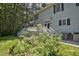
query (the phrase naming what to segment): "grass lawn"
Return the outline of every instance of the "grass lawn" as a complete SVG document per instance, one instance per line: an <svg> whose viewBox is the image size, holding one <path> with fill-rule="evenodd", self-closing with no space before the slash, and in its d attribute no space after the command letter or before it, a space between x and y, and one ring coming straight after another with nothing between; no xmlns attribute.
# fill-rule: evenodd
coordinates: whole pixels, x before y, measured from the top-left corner
<svg viewBox="0 0 79 59"><path fill-rule="evenodd" d="M7 56L8 55L9 49L12 45L16 44L17 40L17 38L15 37L0 37L0 56L4 56L2 55Z"/></svg>
<svg viewBox="0 0 79 59"><path fill-rule="evenodd" d="M77 47L70 46L68 45L60 44L60 48L59 55L66 56L79 56L79 48Z"/></svg>
<svg viewBox="0 0 79 59"><path fill-rule="evenodd" d="M8 54L9 49L12 45L16 44L18 38L16 37L0 37L0 56L7 56ZM79 48L77 47L70 46L62 44L60 44L60 49L58 55L65 56L79 56Z"/></svg>

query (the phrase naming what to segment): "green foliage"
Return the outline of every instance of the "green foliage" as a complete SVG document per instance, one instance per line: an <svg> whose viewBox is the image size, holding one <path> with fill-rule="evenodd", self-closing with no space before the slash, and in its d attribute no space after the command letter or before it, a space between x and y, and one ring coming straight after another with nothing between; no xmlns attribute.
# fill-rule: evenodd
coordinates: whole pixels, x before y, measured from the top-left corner
<svg viewBox="0 0 79 59"><path fill-rule="evenodd" d="M35 36L33 32L33 35L30 37L26 37L22 39L18 40L18 42L12 52L15 53L10 55L30 55L35 56L33 55L37 56L35 55L42 56L52 56L55 55L53 56L57 55L57 54L59 50L59 45L58 41L59 41L56 35L54 36L48 36L48 35L44 33L39 33L36 37L36 34Z"/></svg>
<svg viewBox="0 0 79 59"><path fill-rule="evenodd" d="M8 36L10 37L0 37L0 56L1 56L5 55L3 56L7 55L5 56L9 55L9 48L17 43L17 39L19 38L12 36Z"/></svg>
<svg viewBox="0 0 79 59"><path fill-rule="evenodd" d="M9 4L5 3L1 3L0 6L0 36L5 36L9 35L14 34L18 31L21 30L26 21L27 21L28 16L28 14L26 19L26 14L23 12L26 12L27 9L24 7L26 5L22 4L18 3L20 4L17 3L7 3Z"/></svg>
<svg viewBox="0 0 79 59"><path fill-rule="evenodd" d="M34 56L35 55L35 56L38 55L38 56L54 55L53 53L55 52L53 50L51 46L51 44L48 45L47 41L44 41L44 39L45 37L43 37L44 35L42 36L42 35L39 35L40 40L38 39L38 36L34 36L32 35L32 38L28 38L28 37L24 38L23 39L21 38L21 39L18 39L17 37L9 36L9 37L0 37L0 56L7 56L7 55L10 56L10 55L29 55L30 56L30 55L33 55ZM52 36L52 38L54 37L54 38L56 42L55 43L53 43L55 45L55 43L56 43L57 46L56 46L56 48L53 47L55 50L57 49L59 52L56 51L57 53L55 53L55 55L59 55L59 56L79 56L79 48L78 47L73 47L73 46L65 45L65 44L59 44L59 43L56 43L56 42L58 42L58 40L56 41L56 39L55 38L58 38L56 36ZM51 41L50 38L48 42ZM46 40L48 40L47 37ZM32 39L32 40L29 40L29 39ZM42 41L41 39L43 39ZM14 48L12 48L14 46ZM10 51L12 52L10 53ZM52 50L53 52L51 52ZM46 37L46 34L45 34ZM43 42L45 42L43 43ZM30 34L30 33L29 33ZM34 34L34 33L33 34ZM43 38L42 37L43 37ZM26 39L27 38L27 39ZM53 40L53 39L52 39ZM50 42L51 43L51 42ZM47 43L47 44L46 44ZM12 50L12 51L11 50Z"/></svg>
<svg viewBox="0 0 79 59"><path fill-rule="evenodd" d="M60 47L58 55L65 56L79 56L79 48L77 47L72 46L63 44L60 44L60 45L59 49Z"/></svg>

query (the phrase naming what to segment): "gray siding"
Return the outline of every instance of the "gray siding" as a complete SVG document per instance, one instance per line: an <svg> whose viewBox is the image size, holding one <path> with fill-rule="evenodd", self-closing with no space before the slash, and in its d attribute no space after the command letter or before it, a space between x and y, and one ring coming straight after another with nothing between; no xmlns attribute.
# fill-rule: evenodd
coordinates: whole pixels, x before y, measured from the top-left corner
<svg viewBox="0 0 79 59"><path fill-rule="evenodd" d="M54 14L53 11L53 6L50 8L39 14L39 18L38 21L42 22L50 20L51 16L52 18L52 22L51 27L55 28L56 29L60 32L64 32L65 33L70 32L74 33L75 32L79 32L79 6L75 6L77 5L74 3L68 3L64 4L64 11L61 11ZM70 18L70 25L68 26L69 25L65 25L59 26L59 20L68 19L66 18Z"/></svg>

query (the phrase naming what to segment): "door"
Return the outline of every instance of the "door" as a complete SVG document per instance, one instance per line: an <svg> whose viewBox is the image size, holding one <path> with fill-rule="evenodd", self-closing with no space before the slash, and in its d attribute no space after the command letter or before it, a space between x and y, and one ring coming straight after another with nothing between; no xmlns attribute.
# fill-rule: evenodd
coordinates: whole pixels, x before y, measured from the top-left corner
<svg viewBox="0 0 79 59"><path fill-rule="evenodd" d="M47 28L50 28L50 23L48 23L47 26Z"/></svg>

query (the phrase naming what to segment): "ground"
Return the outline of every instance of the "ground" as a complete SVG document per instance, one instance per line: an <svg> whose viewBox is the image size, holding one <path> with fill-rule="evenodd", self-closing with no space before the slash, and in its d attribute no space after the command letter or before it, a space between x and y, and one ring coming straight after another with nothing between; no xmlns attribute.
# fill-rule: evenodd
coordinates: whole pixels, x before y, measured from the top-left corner
<svg viewBox="0 0 79 59"><path fill-rule="evenodd" d="M16 44L17 40L17 38L12 36L13 37L0 37L0 55L8 55L9 49L12 45Z"/></svg>
<svg viewBox="0 0 79 59"><path fill-rule="evenodd" d="M3 56L8 55L9 48L13 45L16 44L18 38L16 37L0 37L0 56ZM67 56L79 56L79 47L76 47L63 44L60 44L60 49L58 55Z"/></svg>
<svg viewBox="0 0 79 59"><path fill-rule="evenodd" d="M79 47L74 47L69 45L61 44L60 47L59 55L66 56L79 56Z"/></svg>

